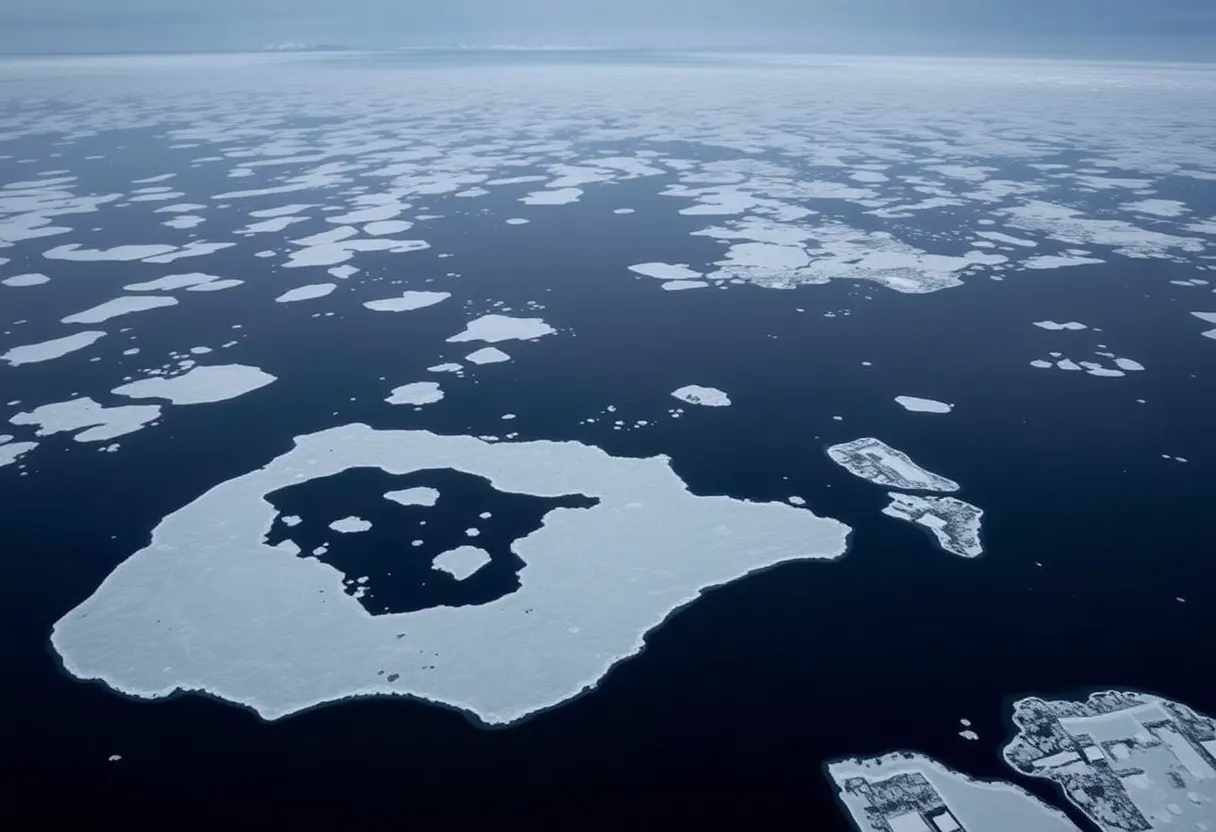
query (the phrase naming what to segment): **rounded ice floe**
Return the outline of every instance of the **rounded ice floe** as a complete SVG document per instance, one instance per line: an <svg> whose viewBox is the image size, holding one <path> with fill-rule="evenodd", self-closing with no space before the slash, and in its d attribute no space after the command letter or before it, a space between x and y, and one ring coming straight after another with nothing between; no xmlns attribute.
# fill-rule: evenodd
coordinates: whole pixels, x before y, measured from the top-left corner
<svg viewBox="0 0 1216 832"><path fill-rule="evenodd" d="M662 289L669 291L680 291L708 287L710 284L704 281L698 280L668 280L661 284Z"/></svg>
<svg viewBox="0 0 1216 832"><path fill-rule="evenodd" d="M68 336L37 343L18 346L12 348L0 355L0 360L6 361L13 366L55 359L87 347L106 335L105 331L81 331Z"/></svg>
<svg viewBox="0 0 1216 832"><path fill-rule="evenodd" d="M489 554L481 548L470 546L462 546L439 554L432 563L434 567L451 575L458 580L463 580L467 578L491 561Z"/></svg>
<svg viewBox="0 0 1216 832"><path fill-rule="evenodd" d="M445 339L451 343L474 341L483 341L489 343L496 343L507 340L530 340L557 332L540 318L517 318L495 314L489 314L471 321L463 332Z"/></svg>
<svg viewBox="0 0 1216 832"><path fill-rule="evenodd" d="M469 354L465 356L466 360L474 364L481 365L506 362L511 360L511 356L496 347L486 347Z"/></svg>
<svg viewBox="0 0 1216 832"><path fill-rule="evenodd" d="M942 414L951 412L954 405L930 399L910 396L896 396L895 401L907 411Z"/></svg>
<svg viewBox="0 0 1216 832"><path fill-rule="evenodd" d="M13 276L0 280L0 284L9 287L30 287L47 283L51 279L44 274L32 273L28 273Z"/></svg>
<svg viewBox="0 0 1216 832"><path fill-rule="evenodd" d="M250 708L269 720L344 698L372 695L405 695L458 708L487 723L509 723L577 696L598 682L613 665L642 649L644 635L705 590L788 561L837 558L845 553L849 526L788 505L692 495L664 458L613 458L600 449L573 442L495 443L418 431L376 431L364 425L350 425L296 438L292 450L243 476L218 484L160 522L148 546L117 567L91 596L57 622L50 638L67 672L81 679L98 679L131 696L159 699L178 691L200 691ZM490 605L441 606L404 614L372 615L345 591L340 571L264 543L277 515L266 495L291 485L361 467L379 468L393 475L447 468L486 478L500 491L541 496L583 495L597 502L592 508L553 509L541 527L512 546L525 565L519 589Z"/></svg>
<svg viewBox="0 0 1216 832"><path fill-rule="evenodd" d="M118 316L164 307L177 305L178 301L175 297L155 296L122 296L86 310L62 318L61 322L72 324L91 324L100 323Z"/></svg>
<svg viewBox="0 0 1216 832"><path fill-rule="evenodd" d="M508 225L519 225L528 224L530 220L523 218L509 218L504 221Z"/></svg>
<svg viewBox="0 0 1216 832"><path fill-rule="evenodd" d="M864 437L859 439L829 447L826 451L832 460L851 473L874 484L890 488L944 492L959 491L959 483L929 471L914 463L908 455L873 437Z"/></svg>
<svg viewBox="0 0 1216 832"><path fill-rule="evenodd" d="M120 386L111 391L115 394L137 399L157 398L167 400L177 405L219 402L235 398L258 389L276 381L276 377L256 367L238 364L193 367L183 374L173 377L151 377Z"/></svg>
<svg viewBox="0 0 1216 832"><path fill-rule="evenodd" d="M463 367L460 363L448 362L432 366L427 368L427 372L445 372L458 373L462 371Z"/></svg>
<svg viewBox="0 0 1216 832"><path fill-rule="evenodd" d="M345 534L361 533L372 529L372 523L361 518L353 516L349 516L330 523L329 528L337 532Z"/></svg>
<svg viewBox="0 0 1216 832"><path fill-rule="evenodd" d="M722 407L731 405L729 397L725 392L716 388L696 385L687 385L672 392L671 396L690 404L712 407Z"/></svg>
<svg viewBox="0 0 1216 832"><path fill-rule="evenodd" d="M277 297L275 301L279 303L289 303L316 299L327 296L335 290L337 286L334 282L301 286L290 290Z"/></svg>
<svg viewBox="0 0 1216 832"><path fill-rule="evenodd" d="M362 304L365 308L373 311L394 312L410 311L423 308L437 304L451 297L451 293L445 292L423 291L405 291L398 297L369 301Z"/></svg>
<svg viewBox="0 0 1216 832"><path fill-rule="evenodd" d="M107 408L90 398L82 397L76 399L44 405L27 412L20 412L9 419L13 425L38 425L36 435L40 437L62 432L81 431L73 437L76 442L90 442L105 441L137 431L159 418L162 411L158 405L136 405L112 407Z"/></svg>
<svg viewBox="0 0 1216 832"><path fill-rule="evenodd" d="M443 399L444 394L437 382L414 382L393 389L389 397L384 400L392 405L416 405L420 406L437 402Z"/></svg>
<svg viewBox="0 0 1216 832"><path fill-rule="evenodd" d="M431 507L435 505L440 495L439 490L428 487L415 487L402 490L388 492L384 494L385 498L404 506L416 506Z"/></svg>

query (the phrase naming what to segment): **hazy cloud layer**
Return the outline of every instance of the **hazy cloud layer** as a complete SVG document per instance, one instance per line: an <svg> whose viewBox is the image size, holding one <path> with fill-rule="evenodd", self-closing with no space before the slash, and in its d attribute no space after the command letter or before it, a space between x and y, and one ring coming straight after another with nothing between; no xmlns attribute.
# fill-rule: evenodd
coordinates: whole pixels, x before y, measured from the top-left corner
<svg viewBox="0 0 1216 832"><path fill-rule="evenodd" d="M397 46L500 43L664 47L741 46L872 51L1037 52L1192 58L1211 56L1216 26L1216 4L1209 0L344 0L338 4L329 0L4 0L0 5L0 52L208 49L246 49L281 41L321 42L373 48Z"/></svg>

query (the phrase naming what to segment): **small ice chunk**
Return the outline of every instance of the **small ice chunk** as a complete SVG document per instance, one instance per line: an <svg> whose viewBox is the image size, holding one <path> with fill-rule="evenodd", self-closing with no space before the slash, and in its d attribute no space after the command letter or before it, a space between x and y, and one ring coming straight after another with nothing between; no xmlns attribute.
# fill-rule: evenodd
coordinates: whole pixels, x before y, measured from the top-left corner
<svg viewBox="0 0 1216 832"><path fill-rule="evenodd" d="M462 364L451 362L431 366L426 369L430 372L460 372L463 368Z"/></svg>
<svg viewBox="0 0 1216 832"><path fill-rule="evenodd" d="M696 280L673 280L662 283L662 289L669 291L680 291L708 287L710 284L704 281Z"/></svg>
<svg viewBox="0 0 1216 832"><path fill-rule="evenodd" d="M491 313L471 321L463 332L445 339L450 343L473 341L483 341L489 343L496 343L506 340L530 340L557 332L540 318L515 318Z"/></svg>
<svg viewBox="0 0 1216 832"><path fill-rule="evenodd" d="M10 287L29 287L44 284L49 282L50 278L44 274L28 273L13 276L0 280L0 284Z"/></svg>
<svg viewBox="0 0 1216 832"><path fill-rule="evenodd" d="M337 532L346 534L353 533L360 533L368 530L373 526L370 522L354 516L349 516L333 522L329 524L329 528Z"/></svg>
<svg viewBox="0 0 1216 832"><path fill-rule="evenodd" d="M457 580L464 580L490 562L491 558L485 550L470 546L463 546L445 552L437 556L433 562L434 567L453 576Z"/></svg>
<svg viewBox="0 0 1216 832"><path fill-rule="evenodd" d="M729 406L731 402L727 394L723 391L716 388L696 385L688 385L671 392L672 396L682 401L692 404L713 407Z"/></svg>
<svg viewBox="0 0 1216 832"><path fill-rule="evenodd" d="M384 400L392 405L416 405L420 406L437 402L443 399L444 394L437 382L415 382L394 388L389 397Z"/></svg>
<svg viewBox="0 0 1216 832"><path fill-rule="evenodd" d="M288 515L281 518L283 524L289 527L293 527L299 525L302 521L301 517L294 515Z"/></svg>
<svg viewBox="0 0 1216 832"><path fill-rule="evenodd" d="M1064 358L1056 362L1056 366L1060 369L1068 371L1079 371L1083 369L1079 364L1069 359Z"/></svg>
<svg viewBox="0 0 1216 832"><path fill-rule="evenodd" d="M523 218L510 218L505 221L506 224L511 225L519 225L528 224L530 220Z"/></svg>
<svg viewBox="0 0 1216 832"><path fill-rule="evenodd" d="M954 405L930 399L907 396L896 396L895 401L907 411L943 414L951 412Z"/></svg>
<svg viewBox="0 0 1216 832"><path fill-rule="evenodd" d="M451 297L451 293L445 292L421 291L404 291L400 297L369 301L362 303L364 307L372 311L395 312L410 311L423 308L437 304Z"/></svg>
<svg viewBox="0 0 1216 832"><path fill-rule="evenodd" d="M487 347L469 354L464 358L474 364L481 365L511 361L511 357L506 353L494 347Z"/></svg>
<svg viewBox="0 0 1216 832"><path fill-rule="evenodd" d="M287 291L274 300L279 303L289 303L315 299L327 296L337 288L335 283L323 283L302 286Z"/></svg>
<svg viewBox="0 0 1216 832"><path fill-rule="evenodd" d="M1128 358L1119 357L1114 359L1115 363L1121 370L1130 371L1142 371L1145 369L1143 365L1136 361Z"/></svg>
<svg viewBox="0 0 1216 832"><path fill-rule="evenodd" d="M1087 329L1087 326L1079 322L1071 321L1060 323L1052 321L1041 321L1033 323L1034 326L1047 330L1058 331L1062 330L1071 331L1078 331Z"/></svg>
<svg viewBox="0 0 1216 832"><path fill-rule="evenodd" d="M402 490L387 492L383 497L404 506L413 506L434 507L441 493L436 489L427 487L415 487Z"/></svg>

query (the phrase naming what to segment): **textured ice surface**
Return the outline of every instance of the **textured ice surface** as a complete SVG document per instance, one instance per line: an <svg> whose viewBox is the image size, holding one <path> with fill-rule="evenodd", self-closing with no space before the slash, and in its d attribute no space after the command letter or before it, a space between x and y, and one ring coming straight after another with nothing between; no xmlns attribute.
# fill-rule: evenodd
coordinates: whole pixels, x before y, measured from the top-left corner
<svg viewBox="0 0 1216 832"><path fill-rule="evenodd" d="M181 375L166 378L156 376L133 382L115 388L112 393L137 399L158 398L179 405L217 402L235 398L274 382L277 378L255 367L238 364L193 367Z"/></svg>
<svg viewBox="0 0 1216 832"><path fill-rule="evenodd" d="M67 336L42 342L13 347L0 355L0 359L14 366L30 363L36 363L54 359L90 346L107 333L101 331L82 331Z"/></svg>
<svg viewBox="0 0 1216 832"><path fill-rule="evenodd" d="M395 312L408 311L423 308L439 303L451 297L451 293L445 292L421 291L406 291L399 297L369 301L362 304L365 308L375 311Z"/></svg>
<svg viewBox="0 0 1216 832"><path fill-rule="evenodd" d="M983 551L979 536L983 511L975 506L952 497L939 497L893 493L888 494L892 502L883 509L883 514L916 523L928 529L933 533L942 549L953 554L970 558L980 555Z"/></svg>
<svg viewBox="0 0 1216 832"><path fill-rule="evenodd" d="M672 396L687 403L711 407L722 407L731 405L729 397L725 392L716 388L696 385L688 385L671 392Z"/></svg>
<svg viewBox="0 0 1216 832"><path fill-rule="evenodd" d="M876 438L866 437L829 447L827 453L832 460L853 474L877 485L890 488L944 492L953 492L959 489L958 483L929 471L914 463L908 455L887 445Z"/></svg>
<svg viewBox="0 0 1216 832"><path fill-rule="evenodd" d="M69 674L100 681L135 697L160 698L178 691L205 691L274 719L330 701L362 695L407 695L461 709L488 723L508 723L581 694L619 661L640 651L644 635L707 589L786 561L836 558L845 554L848 526L790 505L693 496L663 458L618 458L576 442L494 443L415 431L377 431L357 423L297 438L294 449L243 476L221 483L160 522L148 546L118 566L92 595L56 623L51 639ZM277 515L264 496L278 489L360 467L381 468L393 474L448 468L487 478L497 490L541 496L580 494L599 502L589 509L553 509L542 527L512 546L525 565L519 589L491 604L456 607L440 606L405 614L373 615L343 591L341 572L263 542Z"/></svg>
<svg viewBox="0 0 1216 832"><path fill-rule="evenodd" d="M424 405L434 403L443 399L444 394L438 383L424 381L403 385L393 389L389 397L384 400L392 405Z"/></svg>
<svg viewBox="0 0 1216 832"><path fill-rule="evenodd" d="M922 755L910 753L894 753L879 758L841 760L828 764L827 770L838 791L838 796L859 832L1036 832L1081 832L1064 814L1044 804L1025 790L1009 783L974 780Z"/></svg>
<svg viewBox="0 0 1216 832"><path fill-rule="evenodd" d="M63 323L95 324L123 315L169 306L177 305L177 298L162 296L122 296L78 313L67 316L62 319Z"/></svg>
<svg viewBox="0 0 1216 832"><path fill-rule="evenodd" d="M489 314L471 321L463 332L448 338L448 342L482 341L490 343L496 343L507 340L529 340L555 333L554 329L539 318L517 318L494 314Z"/></svg>
<svg viewBox="0 0 1216 832"><path fill-rule="evenodd" d="M937 414L949 413L953 409L953 405L930 399L907 396L896 396L895 401L906 410L916 412L939 413Z"/></svg>

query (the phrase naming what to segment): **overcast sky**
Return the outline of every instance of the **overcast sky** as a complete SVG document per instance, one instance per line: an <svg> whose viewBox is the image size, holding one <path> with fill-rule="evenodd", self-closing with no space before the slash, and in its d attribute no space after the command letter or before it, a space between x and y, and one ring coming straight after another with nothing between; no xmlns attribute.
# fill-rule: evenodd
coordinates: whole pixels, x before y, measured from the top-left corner
<svg viewBox="0 0 1216 832"><path fill-rule="evenodd" d="M244 49L285 41L321 42L368 48L427 45L490 44L672 47L746 47L873 52L937 52L949 54L1064 54L1216 60L1216 0L0 0L0 52L65 52Z"/></svg>

